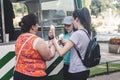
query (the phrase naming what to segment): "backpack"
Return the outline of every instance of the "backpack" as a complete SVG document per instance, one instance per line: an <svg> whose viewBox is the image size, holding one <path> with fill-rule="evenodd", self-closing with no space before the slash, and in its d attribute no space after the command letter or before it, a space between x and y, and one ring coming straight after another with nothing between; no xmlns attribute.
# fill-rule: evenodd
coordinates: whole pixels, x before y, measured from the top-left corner
<svg viewBox="0 0 120 80"><path fill-rule="evenodd" d="M76 47L74 45L74 47L77 52L77 53L81 60L84 66L88 67L89 68L93 67L99 64L101 57L100 51L100 47L97 41L96 42L96 38L94 36L91 40L88 33L84 30L83 29L84 33L85 31L88 36L90 40L90 42L88 44L87 49L85 54L84 59L82 59L80 54Z"/></svg>

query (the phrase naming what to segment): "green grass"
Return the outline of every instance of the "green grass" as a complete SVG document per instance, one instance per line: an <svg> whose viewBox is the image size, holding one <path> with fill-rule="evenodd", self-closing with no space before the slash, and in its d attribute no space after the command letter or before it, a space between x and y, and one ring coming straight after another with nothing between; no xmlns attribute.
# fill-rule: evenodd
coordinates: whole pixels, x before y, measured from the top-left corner
<svg viewBox="0 0 120 80"><path fill-rule="evenodd" d="M107 69L106 64L103 64L99 65L95 67L91 68L90 73L90 77L103 74L107 73ZM109 68L108 66L109 72L111 72L120 71L120 63L108 63Z"/></svg>

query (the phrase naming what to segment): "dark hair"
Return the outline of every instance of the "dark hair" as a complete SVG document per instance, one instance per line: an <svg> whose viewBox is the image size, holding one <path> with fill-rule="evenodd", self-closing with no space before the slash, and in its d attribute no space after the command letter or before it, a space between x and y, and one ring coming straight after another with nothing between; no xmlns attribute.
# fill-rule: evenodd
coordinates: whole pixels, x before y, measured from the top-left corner
<svg viewBox="0 0 120 80"><path fill-rule="evenodd" d="M38 23L38 19L36 15L32 13L31 13L27 15L22 18L21 22L19 22L19 26L21 27L21 30L23 33L28 32L29 32L29 31L32 27L34 25L37 23Z"/></svg>
<svg viewBox="0 0 120 80"><path fill-rule="evenodd" d="M75 10L73 13L73 17L74 19L78 18L83 26L88 32L91 36L91 28L90 30L91 24L91 17L88 9L84 7L85 8Z"/></svg>

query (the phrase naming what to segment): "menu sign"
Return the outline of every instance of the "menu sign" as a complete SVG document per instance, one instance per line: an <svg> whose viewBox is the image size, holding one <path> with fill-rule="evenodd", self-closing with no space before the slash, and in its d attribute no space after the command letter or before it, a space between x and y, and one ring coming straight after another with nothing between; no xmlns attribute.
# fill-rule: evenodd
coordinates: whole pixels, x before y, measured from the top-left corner
<svg viewBox="0 0 120 80"><path fill-rule="evenodd" d="M0 43L4 42L3 41L3 35L2 26L0 26Z"/></svg>

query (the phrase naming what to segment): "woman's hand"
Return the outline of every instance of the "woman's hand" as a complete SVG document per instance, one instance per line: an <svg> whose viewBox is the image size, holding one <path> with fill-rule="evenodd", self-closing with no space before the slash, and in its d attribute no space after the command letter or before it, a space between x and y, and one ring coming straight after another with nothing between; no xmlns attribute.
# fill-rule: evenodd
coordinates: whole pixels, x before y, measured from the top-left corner
<svg viewBox="0 0 120 80"><path fill-rule="evenodd" d="M53 39L54 38L53 31L51 30L49 30L48 36L49 40Z"/></svg>
<svg viewBox="0 0 120 80"><path fill-rule="evenodd" d="M60 45L58 44L59 42L58 43L59 40L55 38L52 40L54 45L57 45L55 44Z"/></svg>
<svg viewBox="0 0 120 80"><path fill-rule="evenodd" d="M67 42L69 40L63 39L59 40L58 42L64 46Z"/></svg>
<svg viewBox="0 0 120 80"><path fill-rule="evenodd" d="M49 38L48 36L49 40L50 40L54 38L55 36L55 28L52 24L51 26L48 34Z"/></svg>

